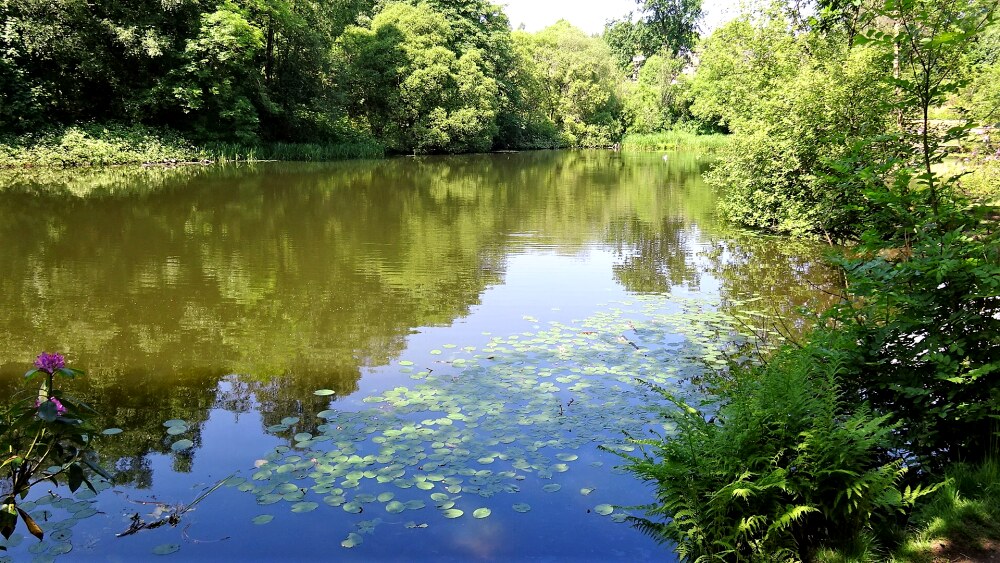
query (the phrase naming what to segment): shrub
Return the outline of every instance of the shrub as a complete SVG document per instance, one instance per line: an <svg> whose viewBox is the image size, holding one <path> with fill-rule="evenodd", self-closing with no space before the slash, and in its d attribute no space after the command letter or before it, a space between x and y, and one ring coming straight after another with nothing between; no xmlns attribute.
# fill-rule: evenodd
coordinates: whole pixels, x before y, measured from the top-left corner
<svg viewBox="0 0 1000 563"><path fill-rule="evenodd" d="M866 408L850 409L842 400L836 377L841 368L840 359L817 343L802 349L784 347L768 364L746 369L736 368L714 419L706 419L705 413L657 389L675 408L665 414L679 429L677 437L632 440L643 447L642 456L628 456L627 470L656 486L657 505L648 507L647 518L634 518L634 523L659 539L676 542L678 554L686 561L803 559L820 546L851 543L893 521L927 491L900 485L906 469L900 460L887 460L884 451L893 427L887 424L888 416L874 416Z"/></svg>
<svg viewBox="0 0 1000 563"><path fill-rule="evenodd" d="M880 253L840 261L847 273L852 300L829 314L841 330L841 347L848 356L840 378L851 401L868 401L877 412L891 414L901 427L894 437L895 446L912 453L931 466L938 466L950 460L981 459L988 452L996 417L1000 410L1000 273L1000 233L983 221L982 213L959 202L942 202L938 213L917 221L918 225L903 241L871 240L866 248Z"/></svg>

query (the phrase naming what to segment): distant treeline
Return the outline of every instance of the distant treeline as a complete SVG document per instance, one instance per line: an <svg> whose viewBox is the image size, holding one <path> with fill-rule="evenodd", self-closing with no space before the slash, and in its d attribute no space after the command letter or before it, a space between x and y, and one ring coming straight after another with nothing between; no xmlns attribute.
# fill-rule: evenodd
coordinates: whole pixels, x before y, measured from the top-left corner
<svg viewBox="0 0 1000 563"><path fill-rule="evenodd" d="M680 116L662 86L675 80L695 40L701 0L682 0L682 11L662 9L676 0L637 0L637 16L610 23L604 36L590 36L563 21L535 34L512 30L502 7L482 0L110 0L0 0L0 141L23 160L32 158L17 147L49 145L73 126L133 129L140 145L175 133L196 146L261 147L282 143L366 147L342 154L370 154L373 144L395 153L474 152L498 149L615 145L627 132L648 133L665 130ZM640 87L625 80L633 74L632 56L665 54L651 60Z"/></svg>

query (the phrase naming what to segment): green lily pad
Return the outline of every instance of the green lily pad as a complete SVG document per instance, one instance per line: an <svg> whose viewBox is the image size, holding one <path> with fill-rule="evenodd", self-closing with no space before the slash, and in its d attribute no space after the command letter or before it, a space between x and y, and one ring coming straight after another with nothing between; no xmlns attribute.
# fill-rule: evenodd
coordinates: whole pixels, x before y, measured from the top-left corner
<svg viewBox="0 0 1000 563"><path fill-rule="evenodd" d="M580 494L585 496L589 495L595 491L597 489L590 487L586 488L581 488L580 490Z"/></svg>
<svg viewBox="0 0 1000 563"><path fill-rule="evenodd" d="M187 422L183 420L179 419L172 419L164 422L163 425L164 427L181 426L186 426ZM169 543L164 545L170 545Z"/></svg>
<svg viewBox="0 0 1000 563"><path fill-rule="evenodd" d="M561 489L561 485L553 483L552 484L548 484L542 487L543 491L551 493L554 492L558 491Z"/></svg>
<svg viewBox="0 0 1000 563"><path fill-rule="evenodd" d="M516 512L525 513L530 511L531 509L530 505L526 503L515 503L512 507Z"/></svg>
<svg viewBox="0 0 1000 563"><path fill-rule="evenodd" d="M153 555L168 555L177 552L180 548L180 544L162 544L155 546L152 550Z"/></svg>
<svg viewBox="0 0 1000 563"><path fill-rule="evenodd" d="M397 514L403 512L406 508L402 502L398 501L392 501L385 505L385 509L386 511L392 514Z"/></svg>
<svg viewBox="0 0 1000 563"><path fill-rule="evenodd" d="M319 389L315 391L314 390L314 395L319 396L330 396L335 394L335 391L334 391L330 389Z"/></svg>
<svg viewBox="0 0 1000 563"><path fill-rule="evenodd" d="M171 445L171 449L175 452L180 452L188 450L193 447L194 444L192 440L188 439L181 439Z"/></svg>
<svg viewBox="0 0 1000 563"><path fill-rule="evenodd" d="M604 515L605 516L611 514L614 510L613 506L609 504L600 504L594 507L594 512L600 515Z"/></svg>
<svg viewBox="0 0 1000 563"><path fill-rule="evenodd" d="M303 502L298 502L292 505L291 511L294 513L301 513L310 512L314 510L319 506L317 502L305 501Z"/></svg>
<svg viewBox="0 0 1000 563"><path fill-rule="evenodd" d="M264 515L259 515L252 519L252 522L256 525L261 525L266 524L272 521L274 517L269 514L262 514Z"/></svg>
<svg viewBox="0 0 1000 563"><path fill-rule="evenodd" d="M107 428L100 433L107 436L110 436L120 434L124 431L123 430L119 428Z"/></svg>
<svg viewBox="0 0 1000 563"><path fill-rule="evenodd" d="M363 543L363 538L361 535L351 532L346 539L341 542L341 546L345 548L352 548Z"/></svg>
<svg viewBox="0 0 1000 563"><path fill-rule="evenodd" d="M464 511L457 509L450 509L442 511L442 515L446 518L453 519L461 517L464 513Z"/></svg>
<svg viewBox="0 0 1000 563"><path fill-rule="evenodd" d="M473 512L473 517L477 519L482 519L487 517L491 514L491 510L485 507L477 509Z"/></svg>

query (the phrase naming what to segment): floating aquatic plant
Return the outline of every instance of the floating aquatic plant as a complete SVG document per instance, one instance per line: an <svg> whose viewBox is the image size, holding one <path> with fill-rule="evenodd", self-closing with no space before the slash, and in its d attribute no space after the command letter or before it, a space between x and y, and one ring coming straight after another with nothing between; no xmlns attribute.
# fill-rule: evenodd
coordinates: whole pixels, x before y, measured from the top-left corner
<svg viewBox="0 0 1000 563"><path fill-rule="evenodd" d="M516 495L530 482L539 482L541 490L554 495L566 494L560 477L586 458L593 467L603 466L598 445L614 451L628 451L623 432L638 434L652 427L664 431L660 417L647 409L648 389L635 383L638 378L683 392L684 382L722 365L734 341L741 339L731 318L711 303L668 296L647 296L620 303L606 311L575 323L549 323L542 328L492 339L481 349L448 345L449 355L424 369L406 358L397 362L401 373L409 373L414 383L364 398L372 408L359 411L323 410L308 432L299 430L300 419L289 416L267 430L278 434L289 432L289 446L279 446L266 455L241 489L255 495L262 506L289 501L292 512L321 509L320 503L354 514L368 513L368 505L380 504L382 513L393 515L422 510L430 503L444 519L485 518L498 510L526 513L532 508L525 502L473 504L500 495ZM363 543L357 529L370 534L377 524L367 520L340 544L352 548ZM623 522L626 514L605 503L594 505L593 512ZM583 496L594 494L596 487L576 489ZM408 521L407 528L438 525Z"/></svg>

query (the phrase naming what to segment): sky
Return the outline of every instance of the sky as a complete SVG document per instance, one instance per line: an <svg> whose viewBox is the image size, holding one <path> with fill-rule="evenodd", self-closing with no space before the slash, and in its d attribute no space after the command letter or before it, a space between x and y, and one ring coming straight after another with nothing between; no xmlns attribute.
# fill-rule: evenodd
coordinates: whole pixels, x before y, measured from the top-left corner
<svg viewBox="0 0 1000 563"><path fill-rule="evenodd" d="M493 0L497 4L504 6L513 28L517 30L522 23L526 30L532 32L542 29L561 19L566 19L589 34L601 33L607 20L620 18L631 11L636 11L637 4L635 0ZM707 14L702 25L702 31L707 32L734 16L736 2L721 0L703 0L703 8Z"/></svg>

